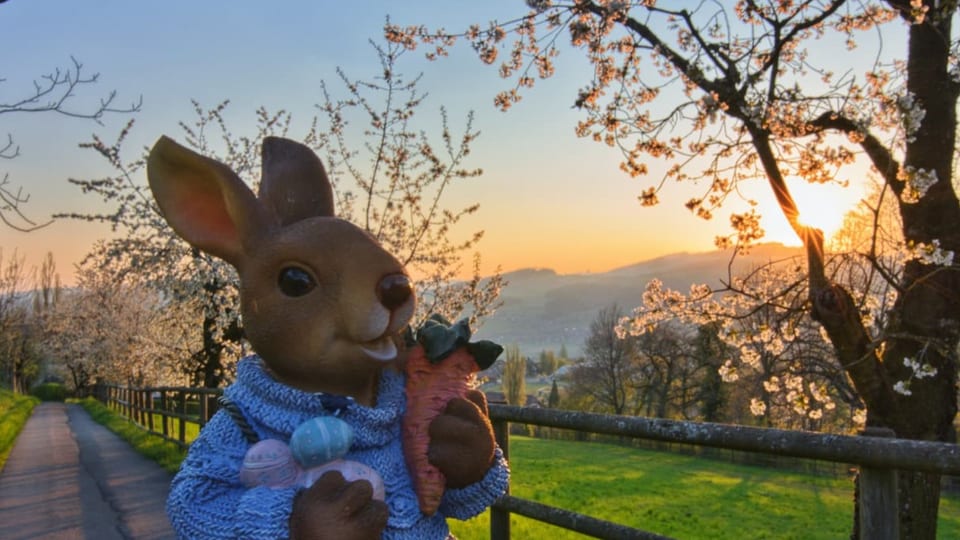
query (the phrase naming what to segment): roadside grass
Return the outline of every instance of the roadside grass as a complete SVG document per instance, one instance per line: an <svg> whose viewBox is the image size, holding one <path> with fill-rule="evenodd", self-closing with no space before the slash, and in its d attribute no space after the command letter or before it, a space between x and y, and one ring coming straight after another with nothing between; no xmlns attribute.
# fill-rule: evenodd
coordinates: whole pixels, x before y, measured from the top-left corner
<svg viewBox="0 0 960 540"><path fill-rule="evenodd" d="M94 420L116 433L130 444L141 454L155 461L168 471L174 474L179 468L180 464L187 452L174 443L169 441L138 426L119 414L111 410L92 397L77 401L90 415Z"/></svg>
<svg viewBox="0 0 960 540"><path fill-rule="evenodd" d="M33 408L41 401L35 397L16 394L8 390L0 390L0 470L1 472L20 432L32 413Z"/></svg>
<svg viewBox="0 0 960 540"><path fill-rule="evenodd" d="M602 443L566 441L511 436L511 491L513 495L672 537L684 539L754 539L813 540L849 537L853 516L853 483L851 479L801 474L770 468L740 465L689 456ZM185 453L178 446L136 425L91 398L80 401L94 419L121 435L142 453L175 473ZM513 538L580 539L584 536L513 514L511 524ZM941 499L938 538L960 538L960 498L945 496ZM461 540L489 540L489 511L467 522L449 520L452 532ZM187 422L188 440L195 438L196 424ZM171 419L170 434L176 433L178 419Z"/></svg>
<svg viewBox="0 0 960 540"><path fill-rule="evenodd" d="M175 438L178 437L180 423L184 422L184 438L186 443L190 443L199 436L200 426L197 422L183 421L179 418L171 417L167 417L167 423L168 435ZM153 431L157 433L162 433L162 429L163 415L152 412L153 420Z"/></svg>

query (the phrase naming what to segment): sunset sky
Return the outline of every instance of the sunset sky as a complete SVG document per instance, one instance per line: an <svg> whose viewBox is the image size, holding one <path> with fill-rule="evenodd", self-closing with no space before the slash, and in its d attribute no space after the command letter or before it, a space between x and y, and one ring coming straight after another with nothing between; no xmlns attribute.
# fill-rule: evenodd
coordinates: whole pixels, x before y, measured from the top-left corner
<svg viewBox="0 0 960 540"><path fill-rule="evenodd" d="M350 2L201 2L182 0L162 2L39 0L12 0L0 5L0 47L6 52L0 72L0 104L28 96L35 78L70 65L71 55L82 62L87 73L100 72L99 84L84 89L74 99L74 109L85 110L111 90L118 91L117 106L144 99L126 150L149 146L161 133L179 137L178 122L192 119L191 98L208 107L230 98L228 117L235 133L253 133L254 110L259 106L293 112L292 138L302 137L320 99L319 81L336 82L335 68L340 65L352 78L373 78L380 69L368 39L379 40L386 15L399 24L422 23L454 30L493 19L505 20L526 11L521 0L501 0L482 2L361 0ZM476 112L475 128L483 132L465 166L484 168L484 175L454 188L448 200L452 205L480 202L481 210L462 224L461 235L483 228L487 234L479 246L486 271L548 266L562 273L599 272L673 252L712 250L714 236L728 231L726 213L707 223L687 212L681 204L694 193L673 185L662 192L658 208L641 208L636 198L647 182L660 180L661 166L652 167L649 179L632 180L618 170L619 152L574 136L578 112L572 108L576 93L590 75L582 55L570 49L559 57L556 77L540 84L507 114L494 109L493 96L507 86L493 67L482 65L464 43L449 58L427 63L419 52L405 54L398 68L409 76L423 72L421 89L430 92L421 129L439 134L439 123L432 120L441 106L447 107L454 132L461 132L467 111ZM55 115L8 114L0 116L0 136L12 135L21 149L18 159L0 162L0 173L32 195L26 212L39 221L56 212L97 211L98 201L67 183L67 178L94 178L111 173L101 158L76 146L95 133L112 142L128 116L104 117L104 125ZM72 268L98 239L110 233L105 227L74 221L61 221L27 235L0 227L0 242L5 258L16 249L37 265L46 251L53 251L64 282L72 283ZM802 210L813 206L839 224L841 211L862 197L858 190L820 187L795 193ZM757 183L748 195L759 199L769 240L797 244L781 215L773 209L765 185Z"/></svg>

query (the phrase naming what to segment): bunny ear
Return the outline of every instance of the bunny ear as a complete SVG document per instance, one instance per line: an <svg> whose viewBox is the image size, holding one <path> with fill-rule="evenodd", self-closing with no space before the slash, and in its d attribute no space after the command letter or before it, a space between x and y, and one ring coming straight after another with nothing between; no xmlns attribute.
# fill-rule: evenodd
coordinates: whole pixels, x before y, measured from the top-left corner
<svg viewBox="0 0 960 540"><path fill-rule="evenodd" d="M267 137L263 139L262 152L262 172L259 197L264 204L273 210L283 226L311 217L334 215L333 192L324 168L320 160L312 150L305 145L286 139L275 137Z"/></svg>
<svg viewBox="0 0 960 540"><path fill-rule="evenodd" d="M174 230L192 245L237 266L245 253L244 245L256 234L270 227L271 223L259 201L239 177L226 165L198 154L165 137L161 137L151 150L147 162L147 171L149 184L163 215Z"/></svg>

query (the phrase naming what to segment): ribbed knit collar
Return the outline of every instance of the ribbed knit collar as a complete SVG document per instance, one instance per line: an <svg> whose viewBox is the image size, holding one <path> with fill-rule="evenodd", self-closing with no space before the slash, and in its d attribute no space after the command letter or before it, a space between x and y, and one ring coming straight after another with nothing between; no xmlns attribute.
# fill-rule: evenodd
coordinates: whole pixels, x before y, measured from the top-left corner
<svg viewBox="0 0 960 540"><path fill-rule="evenodd" d="M279 382L269 375L261 359L256 354L242 359L237 366L237 381L225 390L225 394L240 407L261 437L288 440L293 431L303 422L317 416L336 414L355 429L353 448L358 449L383 445L398 436L399 417L403 414L405 406L404 385L402 375L392 369L384 369L379 384L376 407L365 407L354 402L339 412L325 408L321 395L302 391Z"/></svg>

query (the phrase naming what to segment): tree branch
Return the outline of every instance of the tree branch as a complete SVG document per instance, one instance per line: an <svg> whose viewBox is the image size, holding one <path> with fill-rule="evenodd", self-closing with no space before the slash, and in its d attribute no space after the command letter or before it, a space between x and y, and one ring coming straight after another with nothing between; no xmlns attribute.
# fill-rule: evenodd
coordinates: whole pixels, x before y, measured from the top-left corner
<svg viewBox="0 0 960 540"><path fill-rule="evenodd" d="M904 187L903 182L898 181L897 176L900 169L900 164L893 156L890 150L873 135L863 130L850 119L834 111L827 111L809 123L809 127L813 128L813 132L821 132L825 130L831 130L850 135L855 135L862 138L860 145L870 159L872 164L882 176L886 185L890 187L898 199Z"/></svg>
<svg viewBox="0 0 960 540"><path fill-rule="evenodd" d="M39 81L33 81L34 90L31 95L9 103L0 103L0 114L17 113L55 112L70 117L88 119L98 122L105 113L132 113L140 110L142 103L142 96L128 107L118 109L112 105L117 96L116 90L109 92L106 98L101 98L97 106L86 112L66 108L67 102L75 96L74 91L82 85L98 83L99 72L85 77L83 70L83 64L71 56L72 66L65 69L57 68L51 73L43 75Z"/></svg>
<svg viewBox="0 0 960 540"><path fill-rule="evenodd" d="M66 107L69 100L74 97L76 89L82 85L95 84L99 78L99 74L84 75L83 64L71 56L72 65L64 69L57 68L51 73L43 75L40 79L33 81L33 92L25 97L8 102L0 102L0 115L15 113L54 113L68 117L92 120L99 124L102 116L108 113L132 113L140 110L142 103L142 96L128 107L123 108L113 107L118 92L110 91L97 105L86 111ZM26 217L22 208L30 199L20 188L12 189L9 185L9 176L5 174L0 182L0 221L12 229L23 232L27 232L44 227L52 223L52 219L40 224ZM13 159L19 156L19 148L15 143L12 134L7 134L7 141L0 149L0 158ZM0 79L1 84L6 79Z"/></svg>

